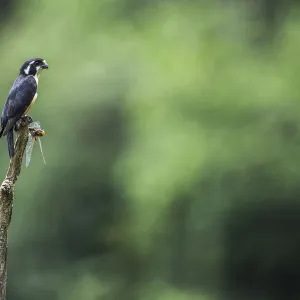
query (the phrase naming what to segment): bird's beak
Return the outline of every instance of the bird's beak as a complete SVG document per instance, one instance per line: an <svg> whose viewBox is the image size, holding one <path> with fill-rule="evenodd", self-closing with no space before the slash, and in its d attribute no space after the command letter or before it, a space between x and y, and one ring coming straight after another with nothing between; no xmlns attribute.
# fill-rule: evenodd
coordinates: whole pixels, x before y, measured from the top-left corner
<svg viewBox="0 0 300 300"><path fill-rule="evenodd" d="M41 67L43 68L41 69L48 69L48 64L45 62L44 62Z"/></svg>

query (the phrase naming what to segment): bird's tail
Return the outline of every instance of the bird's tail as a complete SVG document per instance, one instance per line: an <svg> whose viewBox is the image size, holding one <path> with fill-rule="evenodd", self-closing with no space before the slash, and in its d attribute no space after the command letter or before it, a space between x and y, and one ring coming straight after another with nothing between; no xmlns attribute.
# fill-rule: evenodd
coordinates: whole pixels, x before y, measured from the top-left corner
<svg viewBox="0 0 300 300"><path fill-rule="evenodd" d="M8 151L10 159L12 159L15 153L14 148L14 142L13 129L12 129L8 131L7 134Z"/></svg>
<svg viewBox="0 0 300 300"><path fill-rule="evenodd" d="M0 138L3 136L4 128L2 128L0 132Z"/></svg>

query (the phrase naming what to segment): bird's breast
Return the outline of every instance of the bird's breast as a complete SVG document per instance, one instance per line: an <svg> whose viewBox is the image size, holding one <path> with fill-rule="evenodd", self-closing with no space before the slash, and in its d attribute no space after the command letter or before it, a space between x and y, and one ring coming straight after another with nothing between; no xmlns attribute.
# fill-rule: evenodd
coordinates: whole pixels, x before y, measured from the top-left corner
<svg viewBox="0 0 300 300"><path fill-rule="evenodd" d="M38 92L37 94L36 92L32 100L31 105L34 104L38 96Z"/></svg>
<svg viewBox="0 0 300 300"><path fill-rule="evenodd" d="M36 92L30 104L25 111L24 114L25 116L27 114L32 106L35 102L37 98L38 94Z"/></svg>

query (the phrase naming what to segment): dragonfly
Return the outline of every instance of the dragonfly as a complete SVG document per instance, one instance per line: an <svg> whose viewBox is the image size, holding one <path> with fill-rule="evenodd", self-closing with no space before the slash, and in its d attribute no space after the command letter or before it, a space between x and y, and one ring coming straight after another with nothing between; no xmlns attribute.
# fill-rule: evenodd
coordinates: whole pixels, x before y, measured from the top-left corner
<svg viewBox="0 0 300 300"><path fill-rule="evenodd" d="M28 167L31 160L32 152L35 141L38 140L42 157L45 164L46 164L45 158L43 154L42 144L41 141L40 137L45 135L45 132L42 128L41 130L41 125L39 121L37 121L29 124L28 128L29 130L29 134L28 141L27 143L25 153L26 151L26 167Z"/></svg>

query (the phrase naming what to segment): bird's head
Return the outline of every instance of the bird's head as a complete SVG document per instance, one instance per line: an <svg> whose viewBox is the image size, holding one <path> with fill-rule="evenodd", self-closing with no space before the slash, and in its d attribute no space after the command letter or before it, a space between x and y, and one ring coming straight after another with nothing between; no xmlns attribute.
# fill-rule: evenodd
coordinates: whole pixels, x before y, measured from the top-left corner
<svg viewBox="0 0 300 300"><path fill-rule="evenodd" d="M31 75L35 76L35 75L39 74L40 71L44 69L48 69L48 65L44 59L42 58L35 58L25 61L20 69L20 74L27 76L27 75Z"/></svg>

